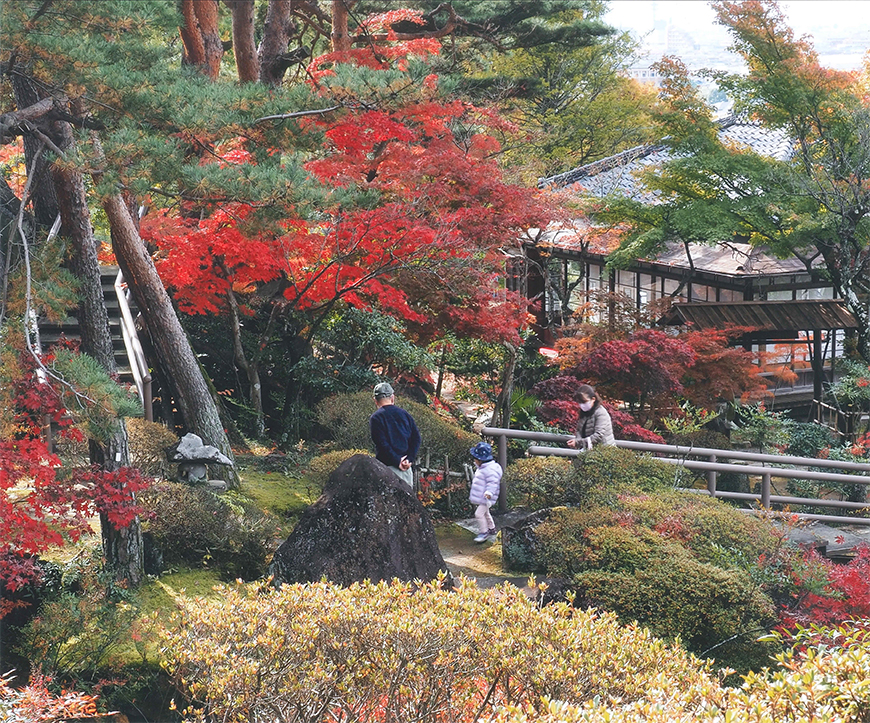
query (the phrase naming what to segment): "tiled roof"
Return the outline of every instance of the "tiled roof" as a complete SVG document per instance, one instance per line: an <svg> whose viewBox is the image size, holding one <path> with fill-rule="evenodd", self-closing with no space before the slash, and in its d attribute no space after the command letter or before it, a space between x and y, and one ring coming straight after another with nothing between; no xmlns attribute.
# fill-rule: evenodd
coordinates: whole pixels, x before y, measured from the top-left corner
<svg viewBox="0 0 870 723"><path fill-rule="evenodd" d="M760 248L741 243L718 244L713 246L690 243L689 248L693 265L696 270L735 277L747 277L768 276L780 274L806 274L807 270L804 264L794 256L780 259L766 253ZM655 263L681 268L690 268L684 244L673 243L655 257ZM822 261L818 259L816 265L820 265Z"/></svg>
<svg viewBox="0 0 870 723"><path fill-rule="evenodd" d="M857 322L840 300L800 300L794 301L695 302L687 303L675 303L659 322L666 325L687 325L695 330L724 329L730 326L748 327L763 332L796 332L817 329L857 329Z"/></svg>
<svg viewBox="0 0 870 723"><path fill-rule="evenodd" d="M662 164L672 157L672 153L664 144L637 147L612 156L539 181L539 187L555 186L562 187L575 186L579 192L595 196L603 196L617 192L640 201L653 201L655 197L638 183L638 173L645 168ZM757 122L746 121L730 116L719 122L719 134L722 141L729 144L748 147L760 154L784 161L791 155L792 149L787 134L782 130L765 128Z"/></svg>

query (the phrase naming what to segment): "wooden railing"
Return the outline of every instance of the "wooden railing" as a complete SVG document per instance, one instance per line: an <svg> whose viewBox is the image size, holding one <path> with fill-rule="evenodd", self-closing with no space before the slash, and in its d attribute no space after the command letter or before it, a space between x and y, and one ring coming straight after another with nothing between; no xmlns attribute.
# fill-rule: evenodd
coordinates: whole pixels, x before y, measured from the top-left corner
<svg viewBox="0 0 870 723"><path fill-rule="evenodd" d="M123 274L120 269L113 286L118 300L121 317L120 323L125 347L138 394L143 403L144 417L147 421L153 421L152 390L152 380L142 346L138 336L128 299Z"/></svg>
<svg viewBox="0 0 870 723"><path fill-rule="evenodd" d="M769 511L772 504L799 505L855 510L870 510L870 503L839 500L794 497L773 494L772 481L773 477L819 481L835 484L851 484L870 485L870 464L712 448L690 447L617 440L618 447L654 454L660 461L693 470L706 472L706 490L686 490L697 492L705 491L712 496L760 503L761 508ZM482 434L497 439L498 459L504 468L507 461L507 438L564 444L573 437L568 435L486 427ZM716 489L717 473L731 472L761 478L760 494L721 491ZM799 518L833 522L870 525L870 518L804 513L797 513ZM564 447L532 446L527 449L528 454L574 457L584 452ZM745 463L725 463L722 459L739 460ZM819 468L844 471L840 472L817 471ZM503 501L500 496L500 510Z"/></svg>

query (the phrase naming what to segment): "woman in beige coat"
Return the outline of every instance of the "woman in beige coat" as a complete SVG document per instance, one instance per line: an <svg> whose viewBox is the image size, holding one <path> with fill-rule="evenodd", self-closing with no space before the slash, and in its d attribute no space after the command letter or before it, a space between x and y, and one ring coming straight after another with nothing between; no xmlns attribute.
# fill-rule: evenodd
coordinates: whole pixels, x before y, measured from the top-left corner
<svg viewBox="0 0 870 723"><path fill-rule="evenodd" d="M604 407L594 388L589 385L583 384L578 388L578 397L580 401L580 413L575 437L567 441L568 447L587 450L598 444L612 446L615 442L610 415Z"/></svg>

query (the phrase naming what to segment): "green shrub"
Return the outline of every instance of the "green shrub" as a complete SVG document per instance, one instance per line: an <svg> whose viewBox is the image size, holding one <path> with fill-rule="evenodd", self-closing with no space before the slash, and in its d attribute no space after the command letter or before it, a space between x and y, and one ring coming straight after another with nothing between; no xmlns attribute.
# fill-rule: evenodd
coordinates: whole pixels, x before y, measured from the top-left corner
<svg viewBox="0 0 870 723"><path fill-rule="evenodd" d="M755 580L750 566L755 566L760 550L772 550L780 539L759 529L766 523L746 519L742 513L714 500L680 500L691 495L674 493L660 499L652 496L622 497L619 509L597 508L588 509L566 508L553 509L549 517L535 528L537 563L551 576L567 579L580 593L579 602L615 612L625 624L636 620L660 636L674 641L678 636L692 653L714 656L719 663L742 671L765 664L771 652L770 645L755 643L758 634L776 622L774 605ZM749 542L741 538L741 532L750 537Z"/></svg>
<svg viewBox="0 0 870 723"><path fill-rule="evenodd" d="M536 456L519 460L508 466L504 476L504 482L509 492L512 504L526 506L532 509L539 509L557 504L570 504L579 502L583 496L579 487L582 480L576 468L568 458Z"/></svg>
<svg viewBox="0 0 870 723"><path fill-rule="evenodd" d="M311 458L302 481L318 494L322 492L330 475L345 461L356 454L370 455L370 451L363 449L341 449Z"/></svg>
<svg viewBox="0 0 870 723"><path fill-rule="evenodd" d="M337 395L326 399L316 407L317 422L328 430L338 449L374 450L370 436L368 421L375 408L370 392L360 392L355 394ZM425 405L406 399L398 399L397 403L414 417L422 437L421 458L429 450L433 464L442 465L445 453L450 458L451 467L469 461L468 449L480 440L479 436L464 430L451 418L444 418Z"/></svg>
<svg viewBox="0 0 870 723"><path fill-rule="evenodd" d="M533 509L555 506L585 504L593 501L597 504L608 503L615 504L615 495L627 492L655 491L674 487L682 479L681 472L674 467L650 457L617 447L599 446L571 461L561 457L533 457L520 460L509 466L505 474L505 480L514 503L526 505Z"/></svg>
<svg viewBox="0 0 870 723"><path fill-rule="evenodd" d="M46 675L62 679L95 682L98 673L112 666L113 660L128 643L137 612L130 593L114 584L112 576L103 566L100 550L95 549L63 566L58 586L50 592L39 608L38 614L22 629L18 651Z"/></svg>
<svg viewBox="0 0 870 723"><path fill-rule="evenodd" d="M249 502L231 494L218 495L206 488L171 482L163 482L155 485L141 495L140 501L144 508L153 514L142 528L150 532L163 554L165 565L179 564L210 567L219 571L223 578L229 580L236 579L253 580L265 574L278 532L276 521Z"/></svg>
<svg viewBox="0 0 870 723"><path fill-rule="evenodd" d="M148 476L165 478L171 476L172 466L167 459L165 449L178 442L178 437L162 424L147 421L141 418L128 418L126 424L128 434L131 465L141 470L144 475Z"/></svg>
<svg viewBox="0 0 870 723"><path fill-rule="evenodd" d="M344 588L324 583L282 586L278 591L247 585L228 589L216 600L181 599L177 626L163 634L168 667L178 684L196 703L186 713L186 720L300 720L299 711L315 711L308 719L322 720L326 711L340 711L344 720L463 721L489 720L495 708L507 704L539 706L543 696L578 703L602 700L627 704L641 699L667 681L675 694L693 686L715 685L709 668L680 649L656 639L643 629L619 627L613 615L572 610L561 603L540 607L511 585L483 590L472 583L462 584L458 591L443 590L437 581L424 585L409 583L363 583Z"/></svg>
<svg viewBox="0 0 870 723"><path fill-rule="evenodd" d="M654 492L682 485L685 472L675 466L655 459L645 454L639 454L629 450L613 446L598 446L576 458L574 463L584 485L596 499L603 501L612 500L615 494L621 494L627 492Z"/></svg>
<svg viewBox="0 0 870 723"><path fill-rule="evenodd" d="M700 560L724 566L743 566L748 562L754 563L761 554L768 554L782 544L783 535L767 521L740 511L709 496L677 491L663 491L653 495L625 496L621 501L622 508L629 512L637 523L654 530L661 535L678 541L690 548ZM725 564L730 555L732 564Z"/></svg>

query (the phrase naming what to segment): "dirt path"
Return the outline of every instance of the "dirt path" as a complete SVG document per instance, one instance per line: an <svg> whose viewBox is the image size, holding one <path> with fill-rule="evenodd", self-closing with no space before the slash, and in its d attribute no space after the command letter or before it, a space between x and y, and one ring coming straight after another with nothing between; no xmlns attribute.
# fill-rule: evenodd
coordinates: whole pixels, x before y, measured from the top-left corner
<svg viewBox="0 0 870 723"><path fill-rule="evenodd" d="M476 532L474 518L470 520L463 520L453 523L444 523L436 526L436 535L443 558L453 576L463 575L475 579L479 587L488 588L508 582L522 588L530 597L534 597L534 592L528 586L528 576L511 575L502 569L502 562L500 537L494 542L480 544L473 541Z"/></svg>

